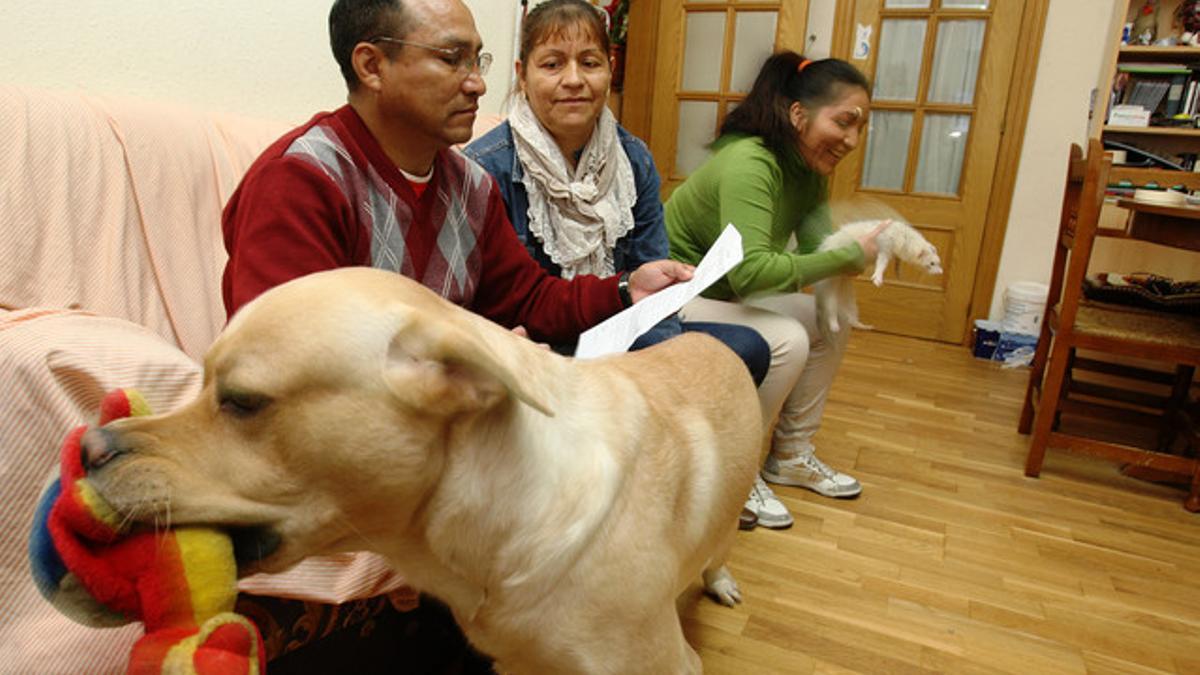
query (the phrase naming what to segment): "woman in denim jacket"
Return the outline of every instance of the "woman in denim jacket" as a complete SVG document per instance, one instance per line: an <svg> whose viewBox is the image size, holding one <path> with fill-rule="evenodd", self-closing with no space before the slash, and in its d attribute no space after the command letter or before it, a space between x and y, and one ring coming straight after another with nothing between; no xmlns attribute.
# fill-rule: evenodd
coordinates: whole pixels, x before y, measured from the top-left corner
<svg viewBox="0 0 1200 675"><path fill-rule="evenodd" d="M613 275L635 269L644 262L668 257L668 244L659 194L659 177L646 144L618 125L605 103L612 76L608 37L602 13L584 0L551 0L535 7L524 20L516 70L521 87L508 120L468 145L465 152L493 175L499 184L511 222L530 254L549 272L569 279L579 274ZM706 332L725 343L744 360L757 386L762 381L770 362L769 348L759 332L741 325L705 322L682 322L672 315L638 338L631 348L640 350L686 331ZM574 345L553 345L557 351L571 352ZM742 526L753 527L753 517L747 514Z"/></svg>

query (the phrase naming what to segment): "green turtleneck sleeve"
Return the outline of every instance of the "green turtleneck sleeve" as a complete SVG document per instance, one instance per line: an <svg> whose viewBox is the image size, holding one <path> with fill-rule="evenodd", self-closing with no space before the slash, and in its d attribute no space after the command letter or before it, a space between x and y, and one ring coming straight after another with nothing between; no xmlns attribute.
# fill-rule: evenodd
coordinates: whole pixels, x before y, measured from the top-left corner
<svg viewBox="0 0 1200 675"><path fill-rule="evenodd" d="M762 293L793 292L820 279L861 270L864 264L862 249L856 244L825 252L816 252L819 243L832 231L823 178L805 167L797 155L784 167L757 137L735 137L718 140L713 155L672 194L664 209L672 257L694 265L702 258L727 224L732 223L742 236L744 260L703 294L708 298L731 299ZM789 252L788 245L794 234L797 246Z"/></svg>

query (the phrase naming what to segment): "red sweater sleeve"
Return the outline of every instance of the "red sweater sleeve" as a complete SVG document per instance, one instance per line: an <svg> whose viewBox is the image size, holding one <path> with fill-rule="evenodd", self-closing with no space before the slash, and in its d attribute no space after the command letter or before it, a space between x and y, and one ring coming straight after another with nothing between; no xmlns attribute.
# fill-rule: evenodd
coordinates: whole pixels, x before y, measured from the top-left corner
<svg viewBox="0 0 1200 675"><path fill-rule="evenodd" d="M359 250L370 242L360 242L348 203L330 179L318 168L298 158L285 156L266 160L252 168L225 208L222 220L224 240L229 257L222 281L223 299L228 316L266 290L290 280L315 272L340 267L366 264L369 253Z"/></svg>
<svg viewBox="0 0 1200 675"><path fill-rule="evenodd" d="M600 278L589 275L581 275L569 281L548 274L529 254L518 238L509 220L498 188L492 178L492 183L488 206L488 216L480 245L483 257L481 277L472 310L506 327L524 326L534 340L556 342L574 341L584 331L623 309L617 291L617 277Z"/></svg>

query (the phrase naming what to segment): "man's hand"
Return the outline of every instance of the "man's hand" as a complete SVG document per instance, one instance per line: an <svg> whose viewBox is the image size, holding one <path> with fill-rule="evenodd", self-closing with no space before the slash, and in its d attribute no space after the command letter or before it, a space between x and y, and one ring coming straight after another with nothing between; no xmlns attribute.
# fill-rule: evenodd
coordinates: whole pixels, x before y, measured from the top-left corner
<svg viewBox="0 0 1200 675"><path fill-rule="evenodd" d="M635 303L652 294L678 282L691 280L694 272L694 266L671 260L656 260L644 264L631 273L629 280L630 299Z"/></svg>
<svg viewBox="0 0 1200 675"><path fill-rule="evenodd" d="M878 245L876 241L877 236L890 226L893 222L890 218L882 221L872 230L858 237L857 241L863 251L865 260L870 261L877 257L878 253Z"/></svg>
<svg viewBox="0 0 1200 675"><path fill-rule="evenodd" d="M527 329L523 326L519 325L511 329L511 332L518 336L526 339L530 339ZM550 349L549 345L544 343L534 343L541 348L546 350Z"/></svg>

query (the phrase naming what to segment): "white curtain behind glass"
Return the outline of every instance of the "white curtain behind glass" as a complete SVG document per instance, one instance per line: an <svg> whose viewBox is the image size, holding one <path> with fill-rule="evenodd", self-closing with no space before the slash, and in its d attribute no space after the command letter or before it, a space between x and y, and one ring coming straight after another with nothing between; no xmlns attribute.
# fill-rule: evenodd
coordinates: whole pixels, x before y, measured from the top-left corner
<svg viewBox="0 0 1200 675"><path fill-rule="evenodd" d="M879 44L879 52L876 69L873 96L877 100L915 102L919 82L927 23L925 19L885 19L882 23Z"/></svg>
<svg viewBox="0 0 1200 675"><path fill-rule="evenodd" d="M961 20L957 21L943 21L939 24L928 101L938 103L969 104L973 102L986 25L984 20Z"/></svg>
<svg viewBox="0 0 1200 675"><path fill-rule="evenodd" d="M861 181L862 187L903 191L907 156L913 123L913 116L912 112L890 111L876 111L871 114L866 153Z"/></svg>
<svg viewBox="0 0 1200 675"><path fill-rule="evenodd" d="M887 19L882 22L876 71L872 94L873 100L916 103L927 24L925 19ZM871 116L861 184L865 187L894 190L903 190L913 119L912 112L886 111L874 111Z"/></svg>
<svg viewBox="0 0 1200 675"><path fill-rule="evenodd" d="M927 114L924 120L916 175L914 180L913 191L918 192L955 195L958 191L970 124L970 115Z"/></svg>
<svg viewBox="0 0 1200 675"><path fill-rule="evenodd" d="M975 89L986 26L984 20L956 20L939 22L929 91L927 98L929 102L969 105L974 102ZM946 194L958 194L963 161L971 123L971 115L929 115L925 117L913 191Z"/></svg>

